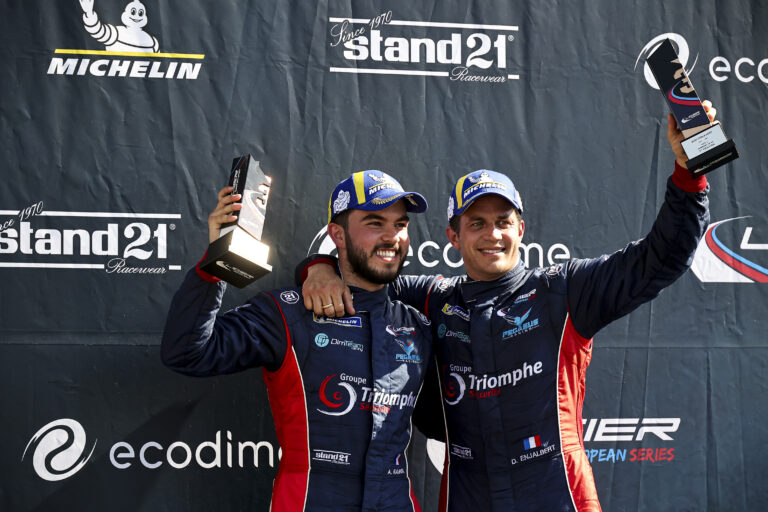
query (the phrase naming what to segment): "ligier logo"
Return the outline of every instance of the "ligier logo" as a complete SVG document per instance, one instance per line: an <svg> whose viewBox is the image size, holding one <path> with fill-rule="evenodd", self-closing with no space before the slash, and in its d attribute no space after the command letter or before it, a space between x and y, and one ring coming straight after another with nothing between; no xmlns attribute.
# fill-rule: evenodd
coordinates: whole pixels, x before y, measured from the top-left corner
<svg viewBox="0 0 768 512"><path fill-rule="evenodd" d="M671 461L675 460L675 448L665 443L674 441L673 435L678 431L681 423L681 418L636 418L583 418L583 439L585 443L591 443L584 449L590 462L631 463L635 462L656 463ZM633 443L643 446L642 448L621 448L616 446L617 442L626 443ZM606 448L600 444L595 443L609 443L615 447ZM664 446L649 447L649 445L659 444L663 442Z"/></svg>
<svg viewBox="0 0 768 512"><path fill-rule="evenodd" d="M82 27L102 49L56 49L54 53L58 55L72 55L72 57L52 57L47 71L47 75L67 75L107 77L171 79L197 79L205 56L201 54L175 53L160 52L161 45L157 37L150 28L151 14L143 3L136 1L126 3L119 17L119 21L102 19L93 0L80 0L80 9L72 8L72 18L80 17ZM102 0L102 7L105 3L110 7L114 7L115 0Z"/></svg>
<svg viewBox="0 0 768 512"><path fill-rule="evenodd" d="M521 295L515 299L514 304L517 304L531 300L536 297L536 289L532 290L522 295Z"/></svg>
<svg viewBox="0 0 768 512"><path fill-rule="evenodd" d="M403 335L412 335L415 331L415 327L401 327L397 328L389 325L385 328L388 333L396 338Z"/></svg>
<svg viewBox="0 0 768 512"><path fill-rule="evenodd" d="M751 217L737 217L713 223L707 229L696 251L691 269L699 280L703 282L757 283L768 283L768 230L763 226L756 226Z"/></svg>
<svg viewBox="0 0 768 512"><path fill-rule="evenodd" d="M34 470L43 479L49 481L57 481L65 479L75 474L82 468L92 455L96 444L95 440L89 451L87 450L86 435L84 430L80 423L72 419L60 419L49 423L37 431L27 445L22 456L22 461L30 453Z"/></svg>
<svg viewBox="0 0 768 512"><path fill-rule="evenodd" d="M228 271L239 275L244 278L253 280L254 276L234 266L229 263L222 260L217 260L216 265L223 268Z"/></svg>
<svg viewBox="0 0 768 512"><path fill-rule="evenodd" d="M328 21L328 43L330 47L329 57L333 62L329 69L332 73L343 73L422 76L447 78L453 81L493 83L501 83L519 79L510 58L514 46L518 26L444 22L398 19L394 11L387 11L369 19L330 17Z"/></svg>
<svg viewBox="0 0 768 512"><path fill-rule="evenodd" d="M20 210L0 210L0 268L91 269L113 274L164 274L171 270L181 270L181 266L168 263L168 251L172 235L177 225L169 221L181 218L180 214L46 211L42 202L36 204L32 212L27 208Z"/></svg>
<svg viewBox="0 0 768 512"><path fill-rule="evenodd" d="M644 76L649 85L658 91L659 87L653 74L645 59L654 52L665 39L670 39L678 54L680 65L684 68L687 75L690 75L695 66L698 59L698 53L690 67L686 67L689 59L690 53L688 45L685 39L681 35L674 33L664 33L654 38L646 44L640 52L635 63L634 69L637 69L638 65L642 62Z"/></svg>

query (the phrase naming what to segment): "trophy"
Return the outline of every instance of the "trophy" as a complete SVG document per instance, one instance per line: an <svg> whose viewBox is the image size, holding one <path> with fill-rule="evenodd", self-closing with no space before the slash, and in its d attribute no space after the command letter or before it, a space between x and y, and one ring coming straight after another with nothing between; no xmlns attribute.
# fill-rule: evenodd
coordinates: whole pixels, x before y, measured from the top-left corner
<svg viewBox="0 0 768 512"><path fill-rule="evenodd" d="M238 287L242 288L271 271L272 267L267 263L269 246L261 242L266 210L266 206L271 184L271 178L265 175L258 162L252 159L252 155L248 154L234 159L228 185L235 187L231 194L241 194L242 209L233 213L237 217L236 221L223 224L219 238L209 245L206 260L199 265L200 269Z"/></svg>
<svg viewBox="0 0 768 512"><path fill-rule="evenodd" d="M710 125L708 117L670 40L666 38L646 60L668 105L685 139L681 143L685 152L689 159L686 164L693 177L707 173L739 157L738 152L733 141L727 138L719 122Z"/></svg>

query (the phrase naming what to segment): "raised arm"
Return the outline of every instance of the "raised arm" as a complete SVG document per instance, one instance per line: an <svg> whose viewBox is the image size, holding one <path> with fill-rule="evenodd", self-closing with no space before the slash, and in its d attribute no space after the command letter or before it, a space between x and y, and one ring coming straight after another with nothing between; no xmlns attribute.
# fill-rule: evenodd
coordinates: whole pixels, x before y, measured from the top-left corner
<svg viewBox="0 0 768 512"><path fill-rule="evenodd" d="M573 323L580 335L588 339L610 322L627 314L642 304L652 299L684 273L691 265L696 248L709 222L708 185L705 176L692 177L685 166L687 159L680 144L682 136L670 114L668 121L667 136L676 158L674 172L668 180L664 202L650 231L646 237L611 255L589 260L574 260L568 263L568 304ZM709 102L705 102L705 108L713 120L715 112Z"/></svg>
<svg viewBox="0 0 768 512"><path fill-rule="evenodd" d="M262 365L271 371L277 370L283 362L287 345L285 329L282 323L280 313L270 295L262 293L250 300L246 304L217 317L226 285L201 271L193 269L188 274L172 300L162 338L161 353L163 363L175 371L194 376L207 376L231 373Z"/></svg>
<svg viewBox="0 0 768 512"><path fill-rule="evenodd" d="M270 370L276 370L282 363L287 345L285 326L278 320L281 316L272 296L263 293L251 299L243 306L217 317L226 285L217 278L199 269L199 264L187 274L172 300L162 338L161 355L164 364L175 370L189 375L204 376L235 372L256 366L263 366ZM217 195L218 202L208 218L209 241L213 243L219 236L222 224L236 220L232 213L242 207L237 202L239 195L231 195L233 187L224 187Z"/></svg>

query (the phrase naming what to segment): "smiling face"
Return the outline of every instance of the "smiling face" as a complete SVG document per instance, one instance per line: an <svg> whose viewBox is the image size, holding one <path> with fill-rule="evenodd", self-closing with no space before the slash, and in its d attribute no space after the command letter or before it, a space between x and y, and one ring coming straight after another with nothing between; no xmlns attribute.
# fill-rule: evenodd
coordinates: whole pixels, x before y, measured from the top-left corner
<svg viewBox="0 0 768 512"><path fill-rule="evenodd" d="M142 3L138 1L134 1L127 4L121 17L123 24L127 27L135 27L139 28L144 27L147 23L146 9Z"/></svg>
<svg viewBox="0 0 768 512"><path fill-rule="evenodd" d="M453 247L460 251L463 257L465 270L468 276L477 281L489 281L497 279L516 266L519 259L519 248L523 235L525 226L517 211L508 200L494 194L488 194L477 199L460 215L458 232L448 226L446 233Z"/></svg>
<svg viewBox="0 0 768 512"><path fill-rule="evenodd" d="M385 209L377 211L351 210L347 218L345 227L332 222L329 226L329 234L336 244L338 249L340 269L346 283L370 290L377 289L395 279L403 265L409 247L408 226L409 221L404 202L400 200Z"/></svg>

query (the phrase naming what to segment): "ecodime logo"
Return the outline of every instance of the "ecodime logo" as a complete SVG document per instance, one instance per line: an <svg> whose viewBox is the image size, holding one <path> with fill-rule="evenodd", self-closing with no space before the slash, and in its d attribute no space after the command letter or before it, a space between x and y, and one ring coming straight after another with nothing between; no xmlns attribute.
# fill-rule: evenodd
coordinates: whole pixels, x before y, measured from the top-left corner
<svg viewBox="0 0 768 512"><path fill-rule="evenodd" d="M642 59L644 77L651 87L658 90L659 87L653 74L645 60L648 56L652 54L665 39L670 39L677 52L681 66L685 69L686 74L690 75L695 66L698 59L698 53L696 56L693 63L690 67L686 67L690 54L688 44L685 39L681 35L674 33L664 33L654 38L643 47L636 60L634 69L637 69L639 63Z"/></svg>
<svg viewBox="0 0 768 512"><path fill-rule="evenodd" d="M177 225L170 221L182 218L180 214L150 213L46 211L42 201L20 211L0 209L0 268L86 269L99 270L112 274L164 274L172 270L181 270L181 266L167 263L169 242Z"/></svg>
<svg viewBox="0 0 768 512"><path fill-rule="evenodd" d="M307 251L307 255L314 254L319 254L336 255L337 251L336 246L327 232L327 226L323 226L314 237Z"/></svg>
<svg viewBox="0 0 768 512"><path fill-rule="evenodd" d="M58 55L71 55L72 57L52 57L47 71L47 75L66 75L133 78L179 79L196 80L202 67L201 61L206 57L202 54L193 54L160 52L160 44L156 36L146 28L151 18L144 4L136 0L127 2L120 16L120 24L111 24L102 19L95 8L94 0L79 0L80 9L72 9L73 18L78 13L82 14L82 28L97 42L104 46L101 50L80 49L56 49L54 53Z"/></svg>
<svg viewBox="0 0 768 512"><path fill-rule="evenodd" d="M65 479L77 473L85 464L94 452L96 441L94 442L89 452L86 453L86 434L80 423L72 419L59 419L49 423L37 431L29 441L22 455L22 462L29 450L31 453L33 468L40 478L49 481L57 481Z"/></svg>
<svg viewBox="0 0 768 512"><path fill-rule="evenodd" d="M393 11L386 11L370 19L334 17L329 17L328 41L331 49L330 58L334 63L328 69L333 73L427 76L447 78L453 81L499 83L520 79L518 74L511 71L508 55L515 41L518 27L514 25L501 25L423 21L395 19Z"/></svg>

